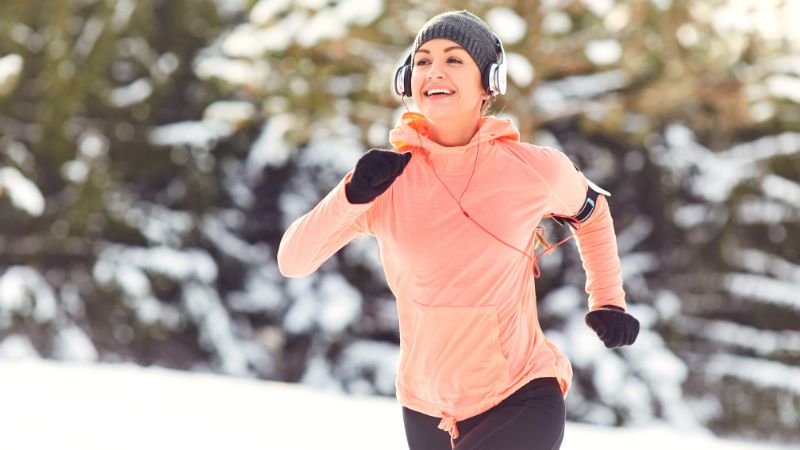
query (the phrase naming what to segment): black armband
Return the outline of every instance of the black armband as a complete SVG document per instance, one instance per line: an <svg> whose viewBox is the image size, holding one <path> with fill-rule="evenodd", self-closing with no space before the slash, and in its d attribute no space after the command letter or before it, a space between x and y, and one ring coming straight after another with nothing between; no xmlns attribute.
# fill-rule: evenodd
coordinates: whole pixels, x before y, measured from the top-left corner
<svg viewBox="0 0 800 450"><path fill-rule="evenodd" d="M587 179L588 186L585 201L579 212L573 216L571 216L574 221L564 217L556 216L551 216L554 220L563 226L566 225L576 228L575 222L582 223L589 219L595 210L598 196L603 195L607 197L612 195L607 191L594 184L594 183Z"/></svg>

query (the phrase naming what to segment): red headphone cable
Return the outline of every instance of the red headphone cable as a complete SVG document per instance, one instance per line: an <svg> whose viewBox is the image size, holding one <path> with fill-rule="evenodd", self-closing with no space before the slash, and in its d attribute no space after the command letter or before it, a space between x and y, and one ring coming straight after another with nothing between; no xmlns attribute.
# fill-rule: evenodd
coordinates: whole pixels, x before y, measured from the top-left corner
<svg viewBox="0 0 800 450"><path fill-rule="evenodd" d="M555 214L551 214L545 217L560 217L571 222L575 230L574 232L554 245L549 245L544 238L544 232L542 227L537 227L536 238L543 243L545 249L537 255L536 252L536 244L534 244L533 254L537 256L533 259L527 253L508 243L493 233L474 219L462 206L461 201L469 186L475 172L480 145L480 125L478 131L478 147L476 150L475 161L467 185L457 200L438 175L432 163L430 165L431 169L438 180L445 190L456 203L463 215L471 221L478 227L496 240L509 248L514 250L526 257L532 262L532 272L535 278L540 278L541 272L538 266L538 261L543 255L552 253L555 248L561 245L573 237L576 232L580 229L580 222L572 216L567 216ZM402 98L402 102L414 123L414 129L418 137L421 149L424 148L422 142L415 116L409 109L405 102L405 98Z"/></svg>

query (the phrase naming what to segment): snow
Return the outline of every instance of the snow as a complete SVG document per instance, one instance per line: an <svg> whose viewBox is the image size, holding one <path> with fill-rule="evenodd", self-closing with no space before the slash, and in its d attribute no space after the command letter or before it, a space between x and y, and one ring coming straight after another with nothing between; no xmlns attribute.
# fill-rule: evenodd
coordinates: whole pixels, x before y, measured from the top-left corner
<svg viewBox="0 0 800 450"><path fill-rule="evenodd" d="M792 101L796 103L800 103L800 78L794 76L784 75L773 75L768 77L765 82L768 90L773 96L779 99L784 99Z"/></svg>
<svg viewBox="0 0 800 450"><path fill-rule="evenodd" d="M529 60L524 56L517 53L507 53L508 76L514 84L520 87L525 87L531 84L535 75L535 71Z"/></svg>
<svg viewBox="0 0 800 450"><path fill-rule="evenodd" d="M154 145L165 146L178 146L183 145L203 149L211 147L213 143L232 134L235 131L228 125L218 121L183 121L155 127L149 131L148 138L150 143Z"/></svg>
<svg viewBox="0 0 800 450"><path fill-rule="evenodd" d="M75 53L84 59L92 50L98 39L102 33L105 26L104 20L97 17L93 17L85 22L83 29L76 41L74 48Z"/></svg>
<svg viewBox="0 0 800 450"><path fill-rule="evenodd" d="M95 362L98 358L98 354L90 338L78 327L73 324L60 330L55 341L54 347L54 355L57 359L76 362Z"/></svg>
<svg viewBox="0 0 800 450"><path fill-rule="evenodd" d="M800 348L800 332L794 331L774 331L761 329L721 320L711 320L688 317L683 317L681 321L681 327L694 336L699 336L711 341L729 346L752 351L757 355L769 357L777 353L785 352L789 354Z"/></svg>
<svg viewBox="0 0 800 450"><path fill-rule="evenodd" d="M691 180L691 192L713 203L722 203L728 198L732 189L746 179L758 179L766 170L769 159L779 155L787 155L800 153L800 133L786 132L772 136L767 136L748 142L737 144L725 151L713 152L696 141L693 131L685 125L676 123L668 126L665 133L666 147L655 145L650 148L656 162L668 169L678 179L688 178L689 171L696 171L697 175ZM784 216L789 207L776 203L758 202L741 205L748 212L743 212L749 217L762 211L771 215L771 221ZM765 189L787 189L790 194L793 190L791 186L771 178Z"/></svg>
<svg viewBox="0 0 800 450"><path fill-rule="evenodd" d="M0 324L6 323L13 319L14 312L26 316L31 316L36 322L43 323L51 321L57 316L57 300L53 289L41 275L35 269L25 266L11 266L0 274L0 314Z"/></svg>
<svg viewBox="0 0 800 450"><path fill-rule="evenodd" d="M23 143L10 139L10 136L6 136L7 142L5 149L5 155L18 167L27 172L33 172L35 167L33 154L29 151Z"/></svg>
<svg viewBox="0 0 800 450"><path fill-rule="evenodd" d="M395 395L395 379L400 353L400 347L391 343L362 340L357 340L346 347L340 358L339 373L346 383L348 392L358 394L372 394ZM363 378L364 373L370 373L374 376L375 392L370 381Z"/></svg>
<svg viewBox="0 0 800 450"><path fill-rule="evenodd" d="M78 147L80 156L89 159L97 158L103 155L107 154L110 144L108 138L98 131L89 129L82 133L79 139Z"/></svg>
<svg viewBox="0 0 800 450"><path fill-rule="evenodd" d="M636 246L641 243L652 234L654 227L652 221L646 217L642 216L643 217L638 217L627 227L617 232L617 241L618 251L622 254L633 251Z"/></svg>
<svg viewBox="0 0 800 450"><path fill-rule="evenodd" d="M364 26L368 25L377 19L383 12L383 7L384 0L340 0L336 5L334 10L339 20L346 23L350 23L359 26Z"/></svg>
<svg viewBox="0 0 800 450"><path fill-rule="evenodd" d="M13 206L24 211L30 215L36 217L40 216L44 212L45 204L45 199L41 192L35 184L27 178L14 167L2 167L0 170L0 201L6 196L10 199Z"/></svg>
<svg viewBox="0 0 800 450"><path fill-rule="evenodd" d="M764 389L773 388L784 389L800 395L800 368L788 364L760 359L722 354L716 354L709 357L706 373L713 381L719 381L726 377L732 377L749 382Z"/></svg>
<svg viewBox="0 0 800 450"><path fill-rule="evenodd" d="M653 4L658 8L663 11L668 11L672 6L672 0L650 0L652 4Z"/></svg>
<svg viewBox="0 0 800 450"><path fill-rule="evenodd" d="M274 115L268 118L259 136L253 144L247 158L247 167L248 177L253 178L257 176L266 167L275 168L279 168L285 165L291 155L293 149L291 145L284 140L284 135L290 130L297 120L293 114L288 113Z"/></svg>
<svg viewBox="0 0 800 450"><path fill-rule="evenodd" d="M328 190L338 183L342 176L353 168L360 157L364 154L365 150L360 140L360 129L345 116L338 115L326 120L324 126L311 130L311 140L299 156L299 166L304 169L324 169L323 177L317 181L321 184L329 186Z"/></svg>
<svg viewBox="0 0 800 450"><path fill-rule="evenodd" d="M250 244L237 235L217 216L207 215L203 220L200 226L200 230L204 236L214 243L214 247L228 257L247 263L255 265L261 265L273 262L274 256L270 253L269 248L265 243ZM239 211L232 211L230 215L238 215Z"/></svg>
<svg viewBox="0 0 800 450"><path fill-rule="evenodd" d="M251 358L255 358L262 365L268 364L259 353L256 341L240 339L236 331L236 327L218 295L215 289L196 283L191 283L183 288L183 302L193 321L197 324L200 331L200 341L202 346L214 352L214 358L222 371L228 374L244 376L249 374L248 362Z"/></svg>
<svg viewBox="0 0 800 450"><path fill-rule="evenodd" d="M151 66L150 70L153 78L158 83L163 83L167 82L180 65L180 58L174 53L168 51L159 56Z"/></svg>
<svg viewBox="0 0 800 450"><path fill-rule="evenodd" d="M0 371L3 375L0 392L4 407L0 409L0 446L17 450L40 450L57 448L61 450L125 450L190 448L194 450L229 448L263 448L273 450L305 450L311 448L385 449L394 450L407 449L400 406L392 399L359 395L347 396L290 384L128 365L60 363L50 361L0 359ZM591 448L640 449L645 441L649 450L684 448L711 450L776 450L789 448L759 443L718 439L705 432L689 431L657 423L625 428L613 428L568 422L562 450L573 450Z"/></svg>
<svg viewBox="0 0 800 450"><path fill-rule="evenodd" d="M593 63L597 65L610 65L618 63L621 60L623 51L619 42L612 39L601 39L588 42L585 51L587 58Z"/></svg>
<svg viewBox="0 0 800 450"><path fill-rule="evenodd" d="M248 4L247 0L215 0L216 5L219 12L224 16L231 18L235 17L247 9Z"/></svg>
<svg viewBox="0 0 800 450"><path fill-rule="evenodd" d="M768 274L778 279L800 283L800 265L791 262L770 253L757 249L739 248L725 251L724 255L727 263L735 266L737 265L749 272L764 274Z"/></svg>
<svg viewBox="0 0 800 450"><path fill-rule="evenodd" d="M776 110L774 105L769 102L764 101L755 103L749 108L750 115L753 120L757 122L762 122L771 119L775 114Z"/></svg>
<svg viewBox="0 0 800 450"><path fill-rule="evenodd" d="M138 103L145 101L153 92L153 87L151 82L143 77L125 86L119 87L112 90L109 95L109 103L113 106L119 108L127 108Z"/></svg>
<svg viewBox="0 0 800 450"><path fill-rule="evenodd" d="M795 25L800 17L800 7L797 2L784 2L780 0L730 0L714 10L711 22L717 33L726 36L744 35L750 33L758 34L762 38L768 41L779 42L783 38L795 43L800 42L800 33Z"/></svg>
<svg viewBox="0 0 800 450"><path fill-rule="evenodd" d="M624 4L618 4L613 9L604 19L604 25L606 30L610 33L616 33L624 29L630 23L631 11L629 6Z"/></svg>
<svg viewBox="0 0 800 450"><path fill-rule="evenodd" d="M782 72L800 76L800 56L792 55L784 55L776 58L769 62L768 67L771 72Z"/></svg>
<svg viewBox="0 0 800 450"><path fill-rule="evenodd" d="M157 274L163 275L175 280L196 280L209 284L217 279L217 267L215 262L207 252L201 249L188 249L178 250L165 246L155 246L146 248L111 245L102 251L94 268L94 276L97 281L104 284L114 279L119 268L129 266ZM138 291L132 291L134 295Z"/></svg>
<svg viewBox="0 0 800 450"><path fill-rule="evenodd" d="M23 64L23 58L17 54L10 54L0 58L0 96L9 93L15 84L15 80L17 80L22 70Z"/></svg>
<svg viewBox="0 0 800 450"><path fill-rule="evenodd" d="M680 26L676 31L676 37L681 45L686 48L690 48L697 44L699 40L700 35L697 29L694 25L686 23Z"/></svg>
<svg viewBox="0 0 800 450"><path fill-rule="evenodd" d="M505 46L518 43L525 37L527 30L527 24L524 19L517 14L514 10L504 7L499 8L493 8L486 13L484 18L492 30L494 30Z"/></svg>
<svg viewBox="0 0 800 450"><path fill-rule="evenodd" d="M543 83L533 92L532 99L540 110L550 113L562 111L577 101L596 97L625 87L630 83L629 76L622 70L611 70L587 75L577 75Z"/></svg>
<svg viewBox="0 0 800 450"><path fill-rule="evenodd" d="M709 206L705 204L685 204L677 207L673 214L673 221L678 226L685 229L691 229L708 221L711 216Z"/></svg>
<svg viewBox="0 0 800 450"><path fill-rule="evenodd" d="M173 210L157 203L150 203L136 198L131 194L121 191L108 194L105 198L105 206L115 220L119 220L134 228L138 229L151 243L169 246L179 246L186 234L190 232L194 223L191 214L178 210Z"/></svg>
<svg viewBox="0 0 800 450"><path fill-rule="evenodd" d="M318 321L323 331L333 334L341 332L360 317L362 300L361 294L343 276L336 274L331 274L323 277L319 289L319 295L324 304L318 311Z"/></svg>
<svg viewBox="0 0 800 450"><path fill-rule="evenodd" d="M361 312L362 299L361 294L337 272L310 275L312 276L288 280L288 289L293 300L283 322L283 326L289 333L303 333L317 327L325 333L332 334L340 333L358 318Z"/></svg>
<svg viewBox="0 0 800 450"><path fill-rule="evenodd" d="M14 335L9 335L0 341L0 365L4 359L34 359L39 357L38 353L26 336Z"/></svg>
<svg viewBox="0 0 800 450"><path fill-rule="evenodd" d="M112 28L116 31L124 30L128 25L131 17L136 8L136 4L131 0L120 0L116 2L111 20Z"/></svg>
<svg viewBox="0 0 800 450"><path fill-rule="evenodd" d="M251 313L272 313L276 314L282 309L286 302L284 293L280 286L283 278L278 271L276 264L266 264L248 272L245 283L244 291L228 294L228 302L231 308L235 311Z"/></svg>
<svg viewBox="0 0 800 450"><path fill-rule="evenodd" d="M743 273L732 273L724 276L723 281L724 287L730 294L753 301L777 305L798 311L800 311L800 302L797 301L797 294L800 283L796 282L786 281L765 276Z"/></svg>
<svg viewBox="0 0 800 450"><path fill-rule="evenodd" d="M572 20L569 15L561 11L552 11L545 14L541 23L541 27L545 34L565 34L572 30Z"/></svg>
<svg viewBox="0 0 800 450"><path fill-rule="evenodd" d="M621 255L621 273L625 282L629 282L633 278L649 272L655 271L660 266L658 256L653 253L632 252Z"/></svg>
<svg viewBox="0 0 800 450"><path fill-rule="evenodd" d="M66 179L74 183L83 183L87 179L89 172L89 166L85 162L78 160L75 160L64 163L61 169L62 176Z"/></svg>
<svg viewBox="0 0 800 450"><path fill-rule="evenodd" d="M291 4L291 0L261 0L251 9L249 17L250 21L258 25L268 24L275 16L287 10Z"/></svg>
<svg viewBox="0 0 800 450"><path fill-rule="evenodd" d="M203 80L208 80L215 79L222 80L234 86L244 86L253 87L262 86L269 76L271 72L268 65L261 61L247 61L227 58L222 56L211 56L198 59L195 65L194 70L198 77Z"/></svg>
<svg viewBox="0 0 800 450"><path fill-rule="evenodd" d="M342 22L335 10L323 10L314 15L308 22L304 33L297 34L297 42L302 46L309 49L321 41L328 39L337 39L345 36L348 29L347 24Z"/></svg>
<svg viewBox="0 0 800 450"><path fill-rule="evenodd" d="M374 120L368 129L366 138L369 146L374 147L385 147L387 144L387 137L390 131L390 127L385 123L379 120Z"/></svg>
<svg viewBox="0 0 800 450"><path fill-rule="evenodd" d="M234 129L241 129L250 123L255 120L257 112L255 107L252 103L243 101L215 101L208 105L203 112L203 120L209 122L217 122Z"/></svg>
<svg viewBox="0 0 800 450"><path fill-rule="evenodd" d="M582 4L595 15L599 17L604 17L610 13L615 4L615 0L581 0Z"/></svg>
<svg viewBox="0 0 800 450"><path fill-rule="evenodd" d="M742 201L737 207L736 211L737 219L740 224L757 224L759 223L772 224L791 221L796 216L793 212L791 208L777 201L758 199L753 198Z"/></svg>
<svg viewBox="0 0 800 450"><path fill-rule="evenodd" d="M227 56L238 57L256 58L267 52L285 50L290 45L295 34L306 26L308 19L307 13L303 11L294 11L285 17L278 23L268 28L260 28L250 23L240 24L228 36L223 39L222 49Z"/></svg>
<svg viewBox="0 0 800 450"><path fill-rule="evenodd" d="M280 2L271 6L259 6L251 16L252 22L239 25L223 40L222 47L225 54L229 56L255 58L272 51L277 52L285 50L294 42L305 48L309 48L319 44L325 40L343 38L351 25L365 26L375 21L383 13L383 2L374 0L343 0L327 6L328 1L304 6L313 11L296 10L292 11L276 23L266 27L259 26L274 17L277 13L286 9L286 5Z"/></svg>

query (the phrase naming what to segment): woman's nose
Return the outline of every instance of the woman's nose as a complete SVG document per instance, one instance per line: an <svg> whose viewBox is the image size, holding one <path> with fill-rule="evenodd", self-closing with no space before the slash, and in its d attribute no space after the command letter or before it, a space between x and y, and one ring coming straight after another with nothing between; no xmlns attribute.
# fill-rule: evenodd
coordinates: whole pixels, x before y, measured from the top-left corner
<svg viewBox="0 0 800 450"><path fill-rule="evenodd" d="M445 73L442 69L440 64L433 62L435 63L432 63L430 68L427 73L427 78L444 78L445 74Z"/></svg>

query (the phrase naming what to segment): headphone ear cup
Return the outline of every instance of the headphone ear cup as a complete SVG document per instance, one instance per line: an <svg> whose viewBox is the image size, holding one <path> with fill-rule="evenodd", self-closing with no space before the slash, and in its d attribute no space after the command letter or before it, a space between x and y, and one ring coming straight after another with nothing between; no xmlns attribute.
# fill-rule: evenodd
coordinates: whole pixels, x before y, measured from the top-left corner
<svg viewBox="0 0 800 450"><path fill-rule="evenodd" d="M494 96L506 94L507 88L507 69L505 64L496 64L492 63L488 71L488 81L485 85L487 92Z"/></svg>
<svg viewBox="0 0 800 450"><path fill-rule="evenodd" d="M411 67L408 65L403 65L398 68L395 73L394 82L394 90L397 95L402 97L403 96L412 97L411 86Z"/></svg>
<svg viewBox="0 0 800 450"><path fill-rule="evenodd" d="M507 68L506 57L502 42L495 34L496 50L499 55L497 63L492 63L487 71L486 75L487 79L484 80L484 86L488 93L494 96L506 94L507 88Z"/></svg>
<svg viewBox="0 0 800 450"><path fill-rule="evenodd" d="M393 86L395 94L399 96L404 96L404 70L406 66L404 65L396 69L393 81L394 81Z"/></svg>

